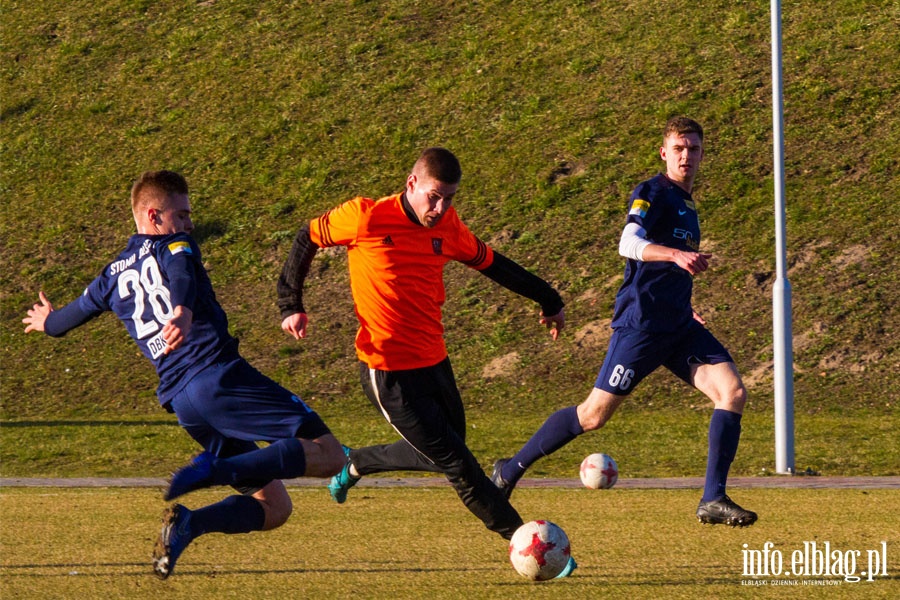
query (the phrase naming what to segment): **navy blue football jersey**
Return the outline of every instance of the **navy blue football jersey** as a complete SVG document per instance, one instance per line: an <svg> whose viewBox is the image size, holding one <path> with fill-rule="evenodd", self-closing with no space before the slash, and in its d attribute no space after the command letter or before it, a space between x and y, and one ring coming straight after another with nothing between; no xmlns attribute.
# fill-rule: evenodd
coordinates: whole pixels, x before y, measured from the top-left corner
<svg viewBox="0 0 900 600"><path fill-rule="evenodd" d="M650 332L673 332L686 325L692 318L691 296L692 292L692 275L672 262L647 262L627 259L623 283L617 293L612 328L627 327ZM634 223L646 230L646 239L652 243L686 251L698 252L700 242L699 220L691 195L672 182L662 173L636 186L631 196L628 207L627 223Z"/></svg>
<svg viewBox="0 0 900 600"><path fill-rule="evenodd" d="M227 316L217 301L207 273L203 266L199 247L189 235L180 233L169 235L132 235L126 248L88 286L81 297L57 311L51 312L44 327L49 335L59 335L108 310L114 312L124 325L144 355L153 363L160 380L157 393L161 404L165 405L195 374L214 362L224 350L236 350L237 342L228 332ZM173 309L180 303L193 311L193 322L190 332L182 346L168 354L162 335L163 326L173 317Z"/></svg>

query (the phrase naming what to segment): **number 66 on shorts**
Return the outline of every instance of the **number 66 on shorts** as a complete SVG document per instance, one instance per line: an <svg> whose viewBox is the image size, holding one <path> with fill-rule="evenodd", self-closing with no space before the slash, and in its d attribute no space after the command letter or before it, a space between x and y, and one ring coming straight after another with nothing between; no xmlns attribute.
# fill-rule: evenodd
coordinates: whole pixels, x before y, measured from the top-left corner
<svg viewBox="0 0 900 600"><path fill-rule="evenodd" d="M628 391L632 384L635 372L632 369L626 368L622 365L616 365L613 369L611 376L609 378L608 383L611 387L616 388L624 392Z"/></svg>

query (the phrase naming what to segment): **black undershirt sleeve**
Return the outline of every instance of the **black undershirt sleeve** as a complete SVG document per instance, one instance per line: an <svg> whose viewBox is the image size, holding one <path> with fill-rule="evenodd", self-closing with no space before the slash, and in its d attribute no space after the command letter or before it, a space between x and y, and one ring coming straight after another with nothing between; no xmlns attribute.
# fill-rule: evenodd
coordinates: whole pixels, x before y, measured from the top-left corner
<svg viewBox="0 0 900 600"><path fill-rule="evenodd" d="M518 264L504 256L495 250L492 264L480 272L502 286L520 295L530 299L540 304L543 315L548 317L556 315L563 309L564 304L558 292L544 280L528 271Z"/></svg>
<svg viewBox="0 0 900 600"><path fill-rule="evenodd" d="M319 247L311 239L309 226L308 224L299 230L293 242L292 247L283 268L277 284L278 305L282 319L293 314L306 312L303 303L303 286L309 271L311 263Z"/></svg>

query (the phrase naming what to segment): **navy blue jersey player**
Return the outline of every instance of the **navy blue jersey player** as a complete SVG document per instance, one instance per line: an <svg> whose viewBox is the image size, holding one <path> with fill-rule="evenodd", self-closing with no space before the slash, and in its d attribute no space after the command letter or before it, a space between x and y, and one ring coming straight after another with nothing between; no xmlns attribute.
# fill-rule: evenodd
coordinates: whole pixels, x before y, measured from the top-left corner
<svg viewBox="0 0 900 600"><path fill-rule="evenodd" d="M620 239L619 253L627 259L624 281L617 293L608 352L590 394L583 403L554 412L514 457L497 461L491 480L509 494L526 469L539 458L552 453L582 433L602 427L641 380L662 365L710 398L714 406L709 428L709 451L704 491L696 513L701 522L746 527L756 521L757 515L738 506L725 493L726 479L738 445L746 391L733 360L721 343L706 329L704 320L691 309L692 278L707 269L711 255L699 251L700 235L698 218L691 191L703 154L703 130L697 122L677 116L666 124L660 155L666 165L666 171L638 185L630 198L626 223Z"/></svg>
<svg viewBox="0 0 900 600"><path fill-rule="evenodd" d="M91 282L80 297L56 311L43 292L24 320L26 333L40 330L56 338L109 310L116 314L144 354L153 364L159 377L158 398L163 408L175 413L181 426L205 449L190 464L174 474L166 494L167 501L196 489L217 485L229 485L242 493L193 511L177 503L167 509L153 555L153 570L161 579L169 576L185 547L199 535L215 532L230 534L272 529L283 524L293 511L291 501L280 479L300 476L329 477L339 472L345 461L342 447L319 417L301 399L258 372L238 354L238 341L229 334L227 317L217 300L201 259L200 249L190 235L193 228L187 183L181 175L170 171L145 172L133 185L131 195L133 215L138 229L121 253ZM259 449L257 441L270 443Z"/></svg>

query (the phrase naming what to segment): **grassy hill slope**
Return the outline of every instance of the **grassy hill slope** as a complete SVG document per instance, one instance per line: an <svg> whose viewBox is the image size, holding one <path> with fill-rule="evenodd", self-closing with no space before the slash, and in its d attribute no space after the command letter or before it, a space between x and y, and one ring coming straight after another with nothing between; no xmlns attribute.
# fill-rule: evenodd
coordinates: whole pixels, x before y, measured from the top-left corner
<svg viewBox="0 0 900 600"><path fill-rule="evenodd" d="M21 319L41 288L59 305L73 299L133 231L127 189L142 170L170 167L188 176L204 258L246 356L356 437L376 419L358 389L352 344L355 327L343 253L319 255L309 285L310 337L299 345L282 335L274 301L276 276L299 225L353 195L381 196L399 190L420 148L444 144L459 155L465 173L456 206L472 230L501 251L552 282L565 296L570 327L555 344L537 324L537 308L459 265L447 267L446 339L473 422L481 415L530 415L529 428L554 408L583 399L602 360L608 319L624 262L615 252L626 200L634 184L658 171L661 128L667 116L683 112L705 124L708 154L696 189L705 247L714 253L714 268L696 279L695 306L731 350L751 390L751 410L771 409L771 298L774 264L769 8L723 1L567 2L305 2L80 0L7 2L2 13L2 109L0 395L2 419L42 419L159 414L154 397L155 377L114 318L106 316L58 341L22 334ZM900 386L896 303L900 125L896 2L802 0L784 8L785 133L789 260L794 297L795 403L800 414L827 412L895 418ZM703 409L704 399L666 373L652 376L633 396L632 408Z"/></svg>

